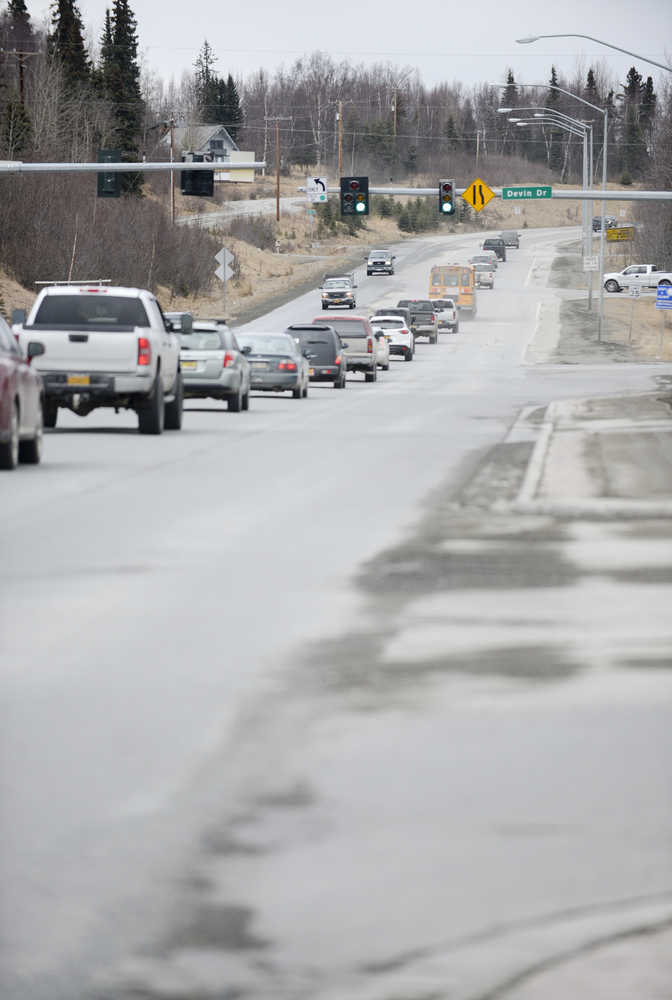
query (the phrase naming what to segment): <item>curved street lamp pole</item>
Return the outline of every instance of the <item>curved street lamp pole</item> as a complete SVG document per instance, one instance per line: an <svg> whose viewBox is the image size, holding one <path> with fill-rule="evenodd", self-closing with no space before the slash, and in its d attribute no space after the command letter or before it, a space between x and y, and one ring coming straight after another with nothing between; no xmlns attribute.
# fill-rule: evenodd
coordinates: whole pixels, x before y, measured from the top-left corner
<svg viewBox="0 0 672 1000"><path fill-rule="evenodd" d="M535 42L540 39L553 38L581 38L589 40L629 55L635 58L655 66L668 72L672 72L672 66L662 64L639 54L622 48L604 40L583 34L571 33L564 33L560 34L547 34L515 39L518 44L529 44Z"/></svg>

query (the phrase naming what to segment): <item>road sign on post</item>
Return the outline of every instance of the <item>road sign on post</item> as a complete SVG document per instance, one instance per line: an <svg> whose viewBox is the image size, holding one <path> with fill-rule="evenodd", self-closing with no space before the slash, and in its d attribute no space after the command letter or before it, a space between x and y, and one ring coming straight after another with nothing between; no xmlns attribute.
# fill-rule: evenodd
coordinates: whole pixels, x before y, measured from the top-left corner
<svg viewBox="0 0 672 1000"><path fill-rule="evenodd" d="M495 195L486 183L477 177L468 188L462 193L462 198L477 212L481 211Z"/></svg>
<svg viewBox="0 0 672 1000"><path fill-rule="evenodd" d="M230 279L233 275L233 271L231 265L234 260L234 255L224 248L215 255L215 259L219 265L215 272L216 277L224 283Z"/></svg>
<svg viewBox="0 0 672 1000"><path fill-rule="evenodd" d="M617 241L631 241L634 236L634 227L628 226L623 226L619 227L611 227L606 230L606 238L608 242Z"/></svg>
<svg viewBox="0 0 672 1000"><path fill-rule="evenodd" d="M672 309L672 285L658 285L656 293L656 308L661 309Z"/></svg>
<svg viewBox="0 0 672 1000"><path fill-rule="evenodd" d="M306 197L309 202L314 203L325 203L328 199L328 179L325 177L306 177Z"/></svg>
<svg viewBox="0 0 672 1000"><path fill-rule="evenodd" d="M597 255L592 255L588 256L583 256L583 271L588 272L597 271L599 268L599 259Z"/></svg>
<svg viewBox="0 0 672 1000"><path fill-rule="evenodd" d="M526 186L502 187L502 198L504 201L509 200L526 200L547 199L552 198L552 187L545 185L524 185Z"/></svg>

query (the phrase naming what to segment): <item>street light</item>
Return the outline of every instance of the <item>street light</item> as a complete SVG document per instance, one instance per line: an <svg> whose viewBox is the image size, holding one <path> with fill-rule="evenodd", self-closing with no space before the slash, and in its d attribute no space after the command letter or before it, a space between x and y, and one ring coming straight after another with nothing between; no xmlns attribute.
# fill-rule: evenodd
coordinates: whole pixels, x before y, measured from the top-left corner
<svg viewBox="0 0 672 1000"><path fill-rule="evenodd" d="M516 124L516 127L525 127L548 124L582 138L583 154L582 180L584 189L592 188L593 153L592 144L592 125L573 118L562 113L550 109L545 112L535 112L532 118L508 118L507 120ZM592 234L589 220L592 213L588 202L584 201L582 205L583 227L583 250L584 256L590 256L592 248ZM590 272L590 280L588 286L588 310L592 310L592 272ZM588 150L588 138L590 134L590 158ZM535 110L531 108L526 110Z"/></svg>
<svg viewBox="0 0 672 1000"><path fill-rule="evenodd" d="M540 39L551 38L581 38L589 40L629 55L655 66L668 72L672 72L672 67L661 64L640 54L624 49L609 42L588 35L572 33L563 33L561 34L555 34L532 36L516 39L516 42L520 44L529 44L535 42Z"/></svg>
<svg viewBox="0 0 672 1000"><path fill-rule="evenodd" d="M603 118L603 135L602 190L606 192L607 162L608 110L595 105L581 97L565 89L546 83L540 84L515 84L519 88L538 89L542 88L563 94L602 114ZM604 307L604 224L600 228L600 292L598 330L598 341L601 340L603 323ZM601 216L604 221L606 208L604 198L601 202ZM503 83L496 83L488 85L502 89L509 85Z"/></svg>

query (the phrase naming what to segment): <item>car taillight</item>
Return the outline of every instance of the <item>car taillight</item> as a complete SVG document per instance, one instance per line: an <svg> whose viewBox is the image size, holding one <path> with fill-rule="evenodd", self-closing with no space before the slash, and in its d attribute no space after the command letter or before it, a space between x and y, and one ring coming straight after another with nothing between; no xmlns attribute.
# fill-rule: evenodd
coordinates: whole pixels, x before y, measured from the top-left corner
<svg viewBox="0 0 672 1000"><path fill-rule="evenodd" d="M151 346L147 337L138 337L138 343L137 364L140 366L148 366L151 362Z"/></svg>
<svg viewBox="0 0 672 1000"><path fill-rule="evenodd" d="M342 357L339 353L334 360L334 365L340 365L342 361Z"/></svg>
<svg viewBox="0 0 672 1000"><path fill-rule="evenodd" d="M435 319L435 315L433 313L431 314L430 315L430 322L432 322L433 323Z"/></svg>
<svg viewBox="0 0 672 1000"><path fill-rule="evenodd" d="M278 370L283 371L288 371L292 372L297 371L297 365L292 361L281 361L278 365Z"/></svg>
<svg viewBox="0 0 672 1000"><path fill-rule="evenodd" d="M403 327L404 328L401 328L399 332L403 335L407 335L409 334L409 330L407 328Z"/></svg>
<svg viewBox="0 0 672 1000"><path fill-rule="evenodd" d="M369 353L373 353L373 342L371 338L369 338L367 342L367 352Z"/></svg>
<svg viewBox="0 0 672 1000"><path fill-rule="evenodd" d="M235 358L232 352L226 351L224 355L222 363L222 367L225 368L235 363Z"/></svg>

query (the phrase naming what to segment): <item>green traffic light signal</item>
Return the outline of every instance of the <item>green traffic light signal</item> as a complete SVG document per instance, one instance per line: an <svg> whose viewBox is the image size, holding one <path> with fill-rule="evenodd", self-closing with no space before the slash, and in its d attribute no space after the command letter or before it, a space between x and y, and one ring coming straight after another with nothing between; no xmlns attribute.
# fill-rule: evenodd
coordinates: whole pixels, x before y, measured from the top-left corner
<svg viewBox="0 0 672 1000"><path fill-rule="evenodd" d="M341 215L369 215L369 182L368 177L340 177Z"/></svg>
<svg viewBox="0 0 672 1000"><path fill-rule="evenodd" d="M439 182L439 208L441 213L445 215L451 215L455 214L455 183L453 179L444 179Z"/></svg>

